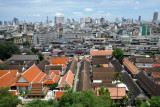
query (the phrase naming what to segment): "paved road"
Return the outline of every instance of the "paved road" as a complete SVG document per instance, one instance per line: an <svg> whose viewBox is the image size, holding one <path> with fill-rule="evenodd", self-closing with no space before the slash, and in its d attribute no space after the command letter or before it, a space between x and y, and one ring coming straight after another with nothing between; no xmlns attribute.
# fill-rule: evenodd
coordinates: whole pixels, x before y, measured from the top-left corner
<svg viewBox="0 0 160 107"><path fill-rule="evenodd" d="M74 82L74 91L77 91L77 87L79 79L78 77L79 73L79 69L81 64L79 61L77 64L77 70Z"/></svg>

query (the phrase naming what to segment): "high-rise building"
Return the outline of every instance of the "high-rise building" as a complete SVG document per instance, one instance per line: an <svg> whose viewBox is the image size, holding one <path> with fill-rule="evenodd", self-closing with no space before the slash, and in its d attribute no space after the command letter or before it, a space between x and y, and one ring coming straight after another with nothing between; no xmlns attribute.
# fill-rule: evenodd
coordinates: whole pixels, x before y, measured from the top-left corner
<svg viewBox="0 0 160 107"><path fill-rule="evenodd" d="M139 16L138 19L139 22L141 22L141 16Z"/></svg>
<svg viewBox="0 0 160 107"><path fill-rule="evenodd" d="M119 19L117 17L115 22L118 23L119 23Z"/></svg>
<svg viewBox="0 0 160 107"><path fill-rule="evenodd" d="M100 24L105 24L105 18L101 17L103 18L100 18Z"/></svg>
<svg viewBox="0 0 160 107"><path fill-rule="evenodd" d="M158 11L156 10L153 15L153 22L159 21L158 20Z"/></svg>
<svg viewBox="0 0 160 107"><path fill-rule="evenodd" d="M47 24L49 24L49 17L47 15Z"/></svg>
<svg viewBox="0 0 160 107"><path fill-rule="evenodd" d="M151 33L150 25L148 24L149 25L143 24L142 27L142 36L148 35L152 34Z"/></svg>
<svg viewBox="0 0 160 107"><path fill-rule="evenodd" d="M0 25L2 25L2 21L0 21Z"/></svg>
<svg viewBox="0 0 160 107"><path fill-rule="evenodd" d="M67 19L67 24L70 24L70 19Z"/></svg>
<svg viewBox="0 0 160 107"><path fill-rule="evenodd" d="M91 19L92 18L89 17L85 18L85 23L91 23Z"/></svg>
<svg viewBox="0 0 160 107"><path fill-rule="evenodd" d="M84 18L80 18L80 22L81 24L84 23Z"/></svg>
<svg viewBox="0 0 160 107"><path fill-rule="evenodd" d="M13 18L13 23L16 25L18 25L18 18Z"/></svg>
<svg viewBox="0 0 160 107"><path fill-rule="evenodd" d="M64 22L64 15L58 15L60 16L55 16L55 24L63 24Z"/></svg>

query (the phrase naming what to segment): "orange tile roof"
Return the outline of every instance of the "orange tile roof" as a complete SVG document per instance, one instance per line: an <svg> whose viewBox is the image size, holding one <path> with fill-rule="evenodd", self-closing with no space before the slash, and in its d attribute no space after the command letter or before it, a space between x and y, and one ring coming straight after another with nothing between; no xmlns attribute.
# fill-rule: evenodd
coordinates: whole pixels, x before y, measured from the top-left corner
<svg viewBox="0 0 160 107"><path fill-rule="evenodd" d="M70 58L66 57L54 57L54 59L63 59L68 60Z"/></svg>
<svg viewBox="0 0 160 107"><path fill-rule="evenodd" d="M113 51L114 50L94 50L89 53L92 55L112 55Z"/></svg>
<svg viewBox="0 0 160 107"><path fill-rule="evenodd" d="M37 75L37 79L36 77L35 80L31 83L41 83L46 76L46 74L42 72L40 72L38 76Z"/></svg>
<svg viewBox="0 0 160 107"><path fill-rule="evenodd" d="M140 72L137 72L138 68L129 60L127 59L126 58L123 62L124 65L129 69L132 74L138 74Z"/></svg>
<svg viewBox="0 0 160 107"><path fill-rule="evenodd" d="M56 91L56 96L55 97L56 99L60 99L62 96L64 92L65 91Z"/></svg>
<svg viewBox="0 0 160 107"><path fill-rule="evenodd" d="M60 70L56 71L58 70L50 70L49 73L51 74L53 71L56 75L60 75L61 74Z"/></svg>
<svg viewBox="0 0 160 107"><path fill-rule="evenodd" d="M16 83L12 86L30 86L30 83Z"/></svg>
<svg viewBox="0 0 160 107"><path fill-rule="evenodd" d="M81 63L85 58L88 62L91 62L91 60L85 56L81 59Z"/></svg>
<svg viewBox="0 0 160 107"><path fill-rule="evenodd" d="M51 64L54 65L66 65L67 63L68 62L64 59L50 59Z"/></svg>
<svg viewBox="0 0 160 107"><path fill-rule="evenodd" d="M104 66L102 67L109 67L108 64L100 64Z"/></svg>
<svg viewBox="0 0 160 107"><path fill-rule="evenodd" d="M154 78L160 78L160 72L152 72L153 79Z"/></svg>
<svg viewBox="0 0 160 107"><path fill-rule="evenodd" d="M43 75L41 75L42 78L44 74L43 74L41 70L35 65L32 66L21 75L29 82L33 82L35 79L36 82L41 79L39 78L41 77L37 77L42 73ZM37 78L39 80L36 81Z"/></svg>
<svg viewBox="0 0 160 107"><path fill-rule="evenodd" d="M8 73L10 71L4 70L0 70L0 77Z"/></svg>
<svg viewBox="0 0 160 107"><path fill-rule="evenodd" d="M0 77L0 87L4 87L9 86L7 85L15 79L13 75L9 72L8 73Z"/></svg>
<svg viewBox="0 0 160 107"><path fill-rule="evenodd" d="M49 74L48 78L47 76L44 82L44 84L52 84L59 81L60 75L56 75L53 71L51 74Z"/></svg>
<svg viewBox="0 0 160 107"><path fill-rule="evenodd" d="M15 77L16 76L18 71L15 71L13 70L9 72L11 72L11 74Z"/></svg>
<svg viewBox="0 0 160 107"><path fill-rule="evenodd" d="M122 99L123 96L127 96L126 92L126 88L124 87L117 87L119 88L115 87L108 87L108 91L109 89L111 99ZM97 95L99 95L98 89L99 89L101 88L97 88ZM106 89L106 88L105 87L105 89ZM118 93L117 94L117 92L118 92Z"/></svg>
<svg viewBox="0 0 160 107"><path fill-rule="evenodd" d="M62 78L60 82L59 87L65 87L65 83L64 85L65 81L69 87L72 87L73 80L74 78L74 74L69 70Z"/></svg>

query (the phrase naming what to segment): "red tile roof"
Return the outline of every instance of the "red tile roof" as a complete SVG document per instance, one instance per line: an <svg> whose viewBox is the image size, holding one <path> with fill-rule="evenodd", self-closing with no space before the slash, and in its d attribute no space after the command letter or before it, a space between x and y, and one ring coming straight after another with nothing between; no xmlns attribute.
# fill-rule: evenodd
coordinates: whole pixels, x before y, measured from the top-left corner
<svg viewBox="0 0 160 107"><path fill-rule="evenodd" d="M126 59L123 61L123 63L129 70L132 74L138 74L140 72L137 71L138 69L130 60Z"/></svg>
<svg viewBox="0 0 160 107"><path fill-rule="evenodd" d="M49 73L51 74L53 71L56 75L60 75L61 74L60 70L56 71L58 70L50 70Z"/></svg>
<svg viewBox="0 0 160 107"><path fill-rule="evenodd" d="M54 65L66 65L67 63L66 59L50 59L51 64Z"/></svg>
<svg viewBox="0 0 160 107"><path fill-rule="evenodd" d="M65 91L56 91L55 99L56 97L56 99L60 99L62 96L64 92Z"/></svg>
<svg viewBox="0 0 160 107"><path fill-rule="evenodd" d="M114 50L94 50L89 53L92 55L112 55L113 51Z"/></svg>
<svg viewBox="0 0 160 107"><path fill-rule="evenodd" d="M12 86L30 86L30 84L28 83L16 83Z"/></svg>
<svg viewBox="0 0 160 107"><path fill-rule="evenodd" d="M160 72L152 72L153 79L154 78L160 78Z"/></svg>
<svg viewBox="0 0 160 107"><path fill-rule="evenodd" d="M126 92L126 88L124 87L117 87L119 88L115 87L108 87L110 94L111 99L122 99L123 96L127 96ZM101 88L97 88L97 95L99 95L98 89L99 89ZM105 89L106 89L106 88L105 87Z"/></svg>
<svg viewBox="0 0 160 107"><path fill-rule="evenodd" d="M22 75L28 82L33 83L31 82L36 83L38 82L39 83L42 78L45 74L35 65L34 65L31 67L22 74Z"/></svg>
<svg viewBox="0 0 160 107"><path fill-rule="evenodd" d="M52 84L59 81L60 75L57 75L53 72L47 77L46 78L44 81L44 84Z"/></svg>
<svg viewBox="0 0 160 107"><path fill-rule="evenodd" d="M9 71L8 73L0 77L0 87L9 87L13 84L14 84L15 81L16 83L15 79L16 79Z"/></svg>
<svg viewBox="0 0 160 107"><path fill-rule="evenodd" d="M0 77L8 73L10 71L4 70L0 70Z"/></svg>
<svg viewBox="0 0 160 107"><path fill-rule="evenodd" d="M74 74L69 70L61 79L59 86L60 87L65 87L65 81L69 87L72 87L73 80L74 78Z"/></svg>
<svg viewBox="0 0 160 107"><path fill-rule="evenodd" d="M153 67L160 66L160 64L152 64Z"/></svg>

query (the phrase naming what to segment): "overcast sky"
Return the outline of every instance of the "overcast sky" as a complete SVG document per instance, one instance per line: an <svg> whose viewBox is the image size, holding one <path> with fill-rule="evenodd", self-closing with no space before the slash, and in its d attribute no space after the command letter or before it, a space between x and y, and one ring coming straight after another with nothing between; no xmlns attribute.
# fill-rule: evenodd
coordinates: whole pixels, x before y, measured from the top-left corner
<svg viewBox="0 0 160 107"><path fill-rule="evenodd" d="M0 0L0 20L4 21L4 19L8 21L13 19L13 17L16 17L20 20L25 20L28 22L32 21L33 22L41 22L39 21L45 22L48 15L50 21L54 21L54 16L63 14L65 17L65 19L70 18L70 19L74 18L75 20L79 21L79 18L91 17L92 18L100 18L103 16L106 20L111 21L115 21L116 16L117 17L121 20L123 18L121 17L138 19L138 16L141 15L143 20L150 21L153 19L153 14L155 10L156 10L160 11L160 0Z"/></svg>

